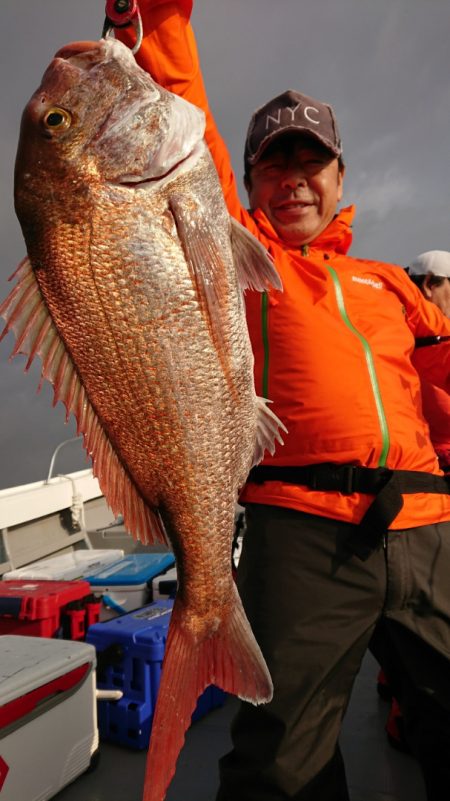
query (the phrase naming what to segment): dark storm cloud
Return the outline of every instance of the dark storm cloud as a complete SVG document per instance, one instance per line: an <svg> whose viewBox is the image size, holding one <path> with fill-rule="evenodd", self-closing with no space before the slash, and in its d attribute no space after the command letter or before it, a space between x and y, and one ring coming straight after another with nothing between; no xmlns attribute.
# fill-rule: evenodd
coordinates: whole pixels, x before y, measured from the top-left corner
<svg viewBox="0 0 450 801"><path fill-rule="evenodd" d="M305 4L296 0L226 0L199 0L193 13L211 106L228 146L241 184L243 140L252 110L283 90L292 87L334 105L344 140L344 154L347 165L344 202L358 205L352 254L405 264L418 252L434 248L449 250L449 161L447 141L450 127L450 86L448 80L448 32L450 28L450 4L441 0L320 0ZM12 175L21 112L54 52L69 40L99 38L105 3L94 0L77 0L77 4L55 0L16 0L1 7L3 36L0 60L2 110L0 126L0 223L1 227L0 298L7 294L6 280L24 254L22 238L13 210ZM27 377L22 374L23 363L7 364L7 357L14 344L11 334L0 346L1 446L0 487L45 478L53 449L62 440L75 435L73 421L66 426L62 404L52 409L50 387L35 397L39 371L36 366ZM85 464L78 442L67 446L67 456L58 463L57 470L77 469Z"/></svg>

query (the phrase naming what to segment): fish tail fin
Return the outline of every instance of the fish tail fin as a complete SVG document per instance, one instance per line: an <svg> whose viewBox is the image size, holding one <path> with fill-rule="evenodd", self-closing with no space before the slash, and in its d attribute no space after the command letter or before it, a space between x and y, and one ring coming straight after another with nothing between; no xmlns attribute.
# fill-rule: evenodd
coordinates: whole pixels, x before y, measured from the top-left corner
<svg viewBox="0 0 450 801"><path fill-rule="evenodd" d="M175 772L176 762L199 697L211 683L227 692L238 695L243 699L256 704L271 701L273 689L270 675L246 617L235 585L236 602L228 618L213 635L206 636L201 642L196 641L183 624L187 612L180 603L175 603L166 645L163 669L152 727L150 745L147 760L143 801L163 801L170 782Z"/></svg>

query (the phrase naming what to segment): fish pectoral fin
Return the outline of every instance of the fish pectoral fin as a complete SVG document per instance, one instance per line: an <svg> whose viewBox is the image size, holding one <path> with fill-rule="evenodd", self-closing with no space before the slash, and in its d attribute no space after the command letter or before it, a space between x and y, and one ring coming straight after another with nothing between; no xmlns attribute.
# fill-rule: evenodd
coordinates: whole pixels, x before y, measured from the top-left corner
<svg viewBox="0 0 450 801"><path fill-rule="evenodd" d="M18 280L12 291L0 307L0 315L7 321L0 340L11 330L15 335L16 342L10 358L20 354L28 356L25 371L29 369L36 355L42 359L41 378L38 389L40 390L44 379L49 381L54 388L53 407L60 401L66 406L66 423L72 413L77 421L77 434L83 435L83 446L92 459L94 476L98 478L100 488L114 514L123 514L125 527L132 535L146 543L157 542L170 544L157 511L148 506L120 460L89 398L84 385L73 361L54 323L41 292L29 259L25 257L12 277Z"/></svg>
<svg viewBox="0 0 450 801"><path fill-rule="evenodd" d="M230 291L229 287L227 270L220 248L217 243L217 235L203 210L193 198L189 204L185 198L172 194L170 200L170 208L178 231L180 243L184 251L185 256L201 304L210 320L213 334L220 346L224 347L225 339L223 333L223 308Z"/></svg>
<svg viewBox="0 0 450 801"><path fill-rule="evenodd" d="M273 412L268 405L269 401L261 397L257 397L257 426L255 447L253 457L252 466L257 465L263 458L265 451L268 451L272 456L275 451L276 442L283 446L284 442L279 429L287 433L287 428Z"/></svg>
<svg viewBox="0 0 450 801"><path fill-rule="evenodd" d="M270 254L253 234L252 234L234 218L231 218L231 237L234 259L241 287L244 291L247 288L258 291L266 291L271 287L283 291L282 283Z"/></svg>
<svg viewBox="0 0 450 801"><path fill-rule="evenodd" d="M189 612L177 598L172 613L166 645L161 679L153 721L146 770L143 801L163 801L168 786L175 771L176 763L199 696L211 684L254 704L264 703L271 700L273 691L272 682L265 662L246 617L236 588L233 583L234 598L230 599L231 611L213 634L209 633L197 641L189 630Z"/></svg>

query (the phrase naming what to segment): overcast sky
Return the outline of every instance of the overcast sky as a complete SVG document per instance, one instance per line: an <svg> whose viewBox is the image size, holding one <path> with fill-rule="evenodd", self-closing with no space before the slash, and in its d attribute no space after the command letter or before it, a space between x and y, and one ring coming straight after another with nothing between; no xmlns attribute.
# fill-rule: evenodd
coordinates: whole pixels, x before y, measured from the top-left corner
<svg viewBox="0 0 450 801"><path fill-rule="evenodd" d="M449 202L450 184L450 97L449 60L450 4L447 0L310 0L198 0L193 17L212 109L230 149L235 169L241 182L243 144L248 121L255 107L290 87L334 105L341 130L347 169L343 205L355 202L357 209L352 255L405 264L416 254L429 249L450 250ZM8 294L7 278L26 252L13 207L13 170L21 112L57 48L71 40L99 38L104 18L103 0L15 0L1 5L3 39L0 51L1 116L0 121L0 243L0 301ZM7 362L14 343L12 333L0 344L1 451L0 488L45 479L54 447L75 434L73 420L65 425L63 404L52 409L49 385L37 396L39 364L25 376L23 357ZM86 464L79 442L66 445L56 463L56 472L80 469Z"/></svg>

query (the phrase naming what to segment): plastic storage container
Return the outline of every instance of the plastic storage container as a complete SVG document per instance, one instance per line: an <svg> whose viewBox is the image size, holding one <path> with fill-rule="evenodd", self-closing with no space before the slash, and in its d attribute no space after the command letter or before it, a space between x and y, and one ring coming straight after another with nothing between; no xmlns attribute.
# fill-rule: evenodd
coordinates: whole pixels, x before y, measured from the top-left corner
<svg viewBox="0 0 450 801"><path fill-rule="evenodd" d="M90 584L86 581L52 581L12 580L10 581L0 581L0 635L13 634L47 638L58 637L75 640L83 640L89 625L99 622L101 601L94 596Z"/></svg>
<svg viewBox="0 0 450 801"><path fill-rule="evenodd" d="M98 749L98 735L95 693L95 648L84 643L3 634L0 638L0 796L3 801L47 801L94 763Z"/></svg>
<svg viewBox="0 0 450 801"><path fill-rule="evenodd" d="M155 552L151 553L144 553L130 554L85 578L90 582L93 592L102 594L104 606L111 609L117 613L126 613L144 606L152 600L151 595L152 581L154 577L164 572L174 564L175 558L172 552ZM100 619L106 619L107 615L102 609Z"/></svg>
<svg viewBox="0 0 450 801"><path fill-rule="evenodd" d="M101 689L123 690L123 697L118 701L98 701L98 716L100 737L135 749L147 748L149 741L153 716L160 682L163 656L173 604L173 600L162 600L152 603L141 609L106 622L96 624L89 629L87 641L97 648L97 686ZM226 694L215 686L209 686L199 699L193 720L198 719L214 708L223 705Z"/></svg>
<svg viewBox="0 0 450 801"><path fill-rule="evenodd" d="M118 560L123 557L123 550L117 549L81 549L73 552L51 557L8 572L3 575L3 580L20 579L33 579L58 581L83 579L87 576L95 573L107 565Z"/></svg>

